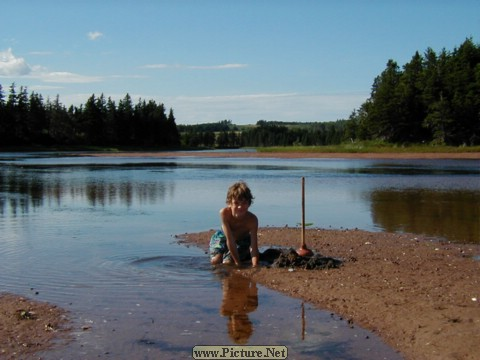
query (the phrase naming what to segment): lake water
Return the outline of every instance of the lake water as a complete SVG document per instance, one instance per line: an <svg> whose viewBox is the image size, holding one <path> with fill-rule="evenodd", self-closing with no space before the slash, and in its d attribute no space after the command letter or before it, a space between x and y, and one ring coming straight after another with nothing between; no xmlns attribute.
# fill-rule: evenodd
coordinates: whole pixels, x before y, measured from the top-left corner
<svg viewBox="0 0 480 360"><path fill-rule="evenodd" d="M71 358L154 359L191 358L194 345L287 345L290 359L398 359L399 355L380 341L375 335L357 327L353 329L336 316L276 293L250 281L243 281L221 269L213 271L203 250L177 244L176 234L219 228L218 209L224 205L227 187L239 179L247 180L255 197L251 210L259 216L261 226L294 226L301 222L301 176L306 178L306 222L321 228L357 228L372 231L412 232L459 242L480 243L480 162L476 160L363 160L206 158L199 153L187 157L143 158L79 157L75 155L1 153L0 158L0 290L19 294L54 303L69 310L75 325L74 341L64 348L42 354L45 359Z"/></svg>

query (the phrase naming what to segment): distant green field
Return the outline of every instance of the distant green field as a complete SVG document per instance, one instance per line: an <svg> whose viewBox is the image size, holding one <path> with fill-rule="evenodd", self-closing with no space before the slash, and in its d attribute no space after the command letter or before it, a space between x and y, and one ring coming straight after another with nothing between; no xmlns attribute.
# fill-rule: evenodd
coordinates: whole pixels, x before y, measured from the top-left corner
<svg viewBox="0 0 480 360"><path fill-rule="evenodd" d="M255 149L259 152L295 152L299 153L303 152L324 153L455 153L480 152L480 146L460 146L462 147L427 145L414 145L402 146L383 143L358 143L323 146L299 146L277 147L259 147Z"/></svg>

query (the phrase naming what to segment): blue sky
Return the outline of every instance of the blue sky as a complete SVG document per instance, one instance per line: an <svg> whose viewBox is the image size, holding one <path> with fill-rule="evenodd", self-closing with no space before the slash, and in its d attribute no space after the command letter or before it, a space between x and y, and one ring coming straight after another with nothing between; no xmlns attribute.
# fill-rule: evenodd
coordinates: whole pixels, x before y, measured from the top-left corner
<svg viewBox="0 0 480 360"><path fill-rule="evenodd" d="M280 121L333 121L347 117L368 98L374 78L384 70L388 59L394 59L401 66L408 62L417 50L422 53L429 47L438 52L443 49L452 50L470 36L476 44L480 42L480 1L422 0L363 0L135 0L64 0L22 1L0 0L0 83L5 94L13 82L52 99L58 95L65 106L84 104L92 94L103 94L117 102L128 93L137 102L139 98L163 103L167 109L173 108L177 124L195 124L228 119L237 124L253 124L259 120Z"/></svg>

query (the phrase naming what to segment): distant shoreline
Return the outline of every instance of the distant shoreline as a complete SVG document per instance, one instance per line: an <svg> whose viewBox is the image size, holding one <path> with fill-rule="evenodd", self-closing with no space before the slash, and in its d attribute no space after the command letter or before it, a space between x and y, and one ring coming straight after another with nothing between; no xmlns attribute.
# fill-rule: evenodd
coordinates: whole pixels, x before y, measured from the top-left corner
<svg viewBox="0 0 480 360"><path fill-rule="evenodd" d="M123 157L194 157L231 158L282 158L287 159L302 158L349 159L467 159L480 160L480 152L442 153L431 152L431 153L410 152L386 153L363 153L309 152L265 152L243 151L203 151L199 152L195 151L134 151L130 152L93 152L85 153L86 156Z"/></svg>

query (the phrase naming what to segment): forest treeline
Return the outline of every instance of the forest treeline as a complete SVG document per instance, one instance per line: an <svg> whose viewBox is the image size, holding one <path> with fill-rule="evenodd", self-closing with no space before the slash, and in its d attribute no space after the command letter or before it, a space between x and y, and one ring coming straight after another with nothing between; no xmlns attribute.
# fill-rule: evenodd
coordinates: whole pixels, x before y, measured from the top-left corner
<svg viewBox="0 0 480 360"><path fill-rule="evenodd" d="M191 146L246 146L335 145L344 142L351 142L367 140L380 140L388 143L405 144L423 143L443 145L480 145L480 46L473 43L472 39L466 39L462 45L450 52L444 49L438 55L429 47L423 56L417 51L410 61L401 68L395 61L389 60L384 71L374 79L370 96L359 108L354 110L348 119L331 122L305 123L286 123L260 120L255 126L243 127L236 126L227 120L214 124L204 124L188 126L181 126L182 142Z"/></svg>
<svg viewBox="0 0 480 360"><path fill-rule="evenodd" d="M0 146L114 146L137 147L177 147L181 144L172 108L166 115L166 110L163 104L158 104L152 100L147 101L140 99L135 105L128 94L116 104L111 98L106 99L104 95L89 97L85 104L78 107L71 106L67 109L59 100L59 96L53 101L45 101L41 95L34 92L28 94L26 87L20 87L17 92L15 84L11 84L7 98L0 84Z"/></svg>
<svg viewBox="0 0 480 360"><path fill-rule="evenodd" d="M370 98L350 116L344 137L365 140L378 139L394 143L418 143L423 142L450 145L480 145L480 46L467 38L461 46L450 52L444 49L438 54L429 47L423 56L416 52L410 61L400 69L395 61L389 60L384 71L374 80Z"/></svg>
<svg viewBox="0 0 480 360"><path fill-rule="evenodd" d="M374 79L369 98L346 119L329 122L318 122L308 123L294 122L290 123L260 120L254 125L235 125L230 120L194 125L177 125L171 108L167 116L165 106L152 100L147 101L140 99L135 105L128 94L116 104L110 97L92 95L83 106L65 108L58 99L44 101L41 95L34 92L28 95L27 88L11 85L7 95L0 84L0 146L59 145L157 147L163 148L184 147L222 148L301 145L308 146L332 145L367 140L376 140L399 144L423 143L449 145L480 145L480 46L467 38L459 47L451 51L443 50L438 54L429 47L423 55L416 52L408 63L401 67L393 60L389 60L384 71Z"/></svg>
<svg viewBox="0 0 480 360"><path fill-rule="evenodd" d="M339 144L343 142L347 121L343 120L332 122L299 123L295 122L283 122L260 120L254 125L235 125L229 120L224 120L217 123L211 123L195 125L178 125L182 144L189 147L204 147L209 148L213 147L224 148L249 147L288 146L317 146Z"/></svg>

